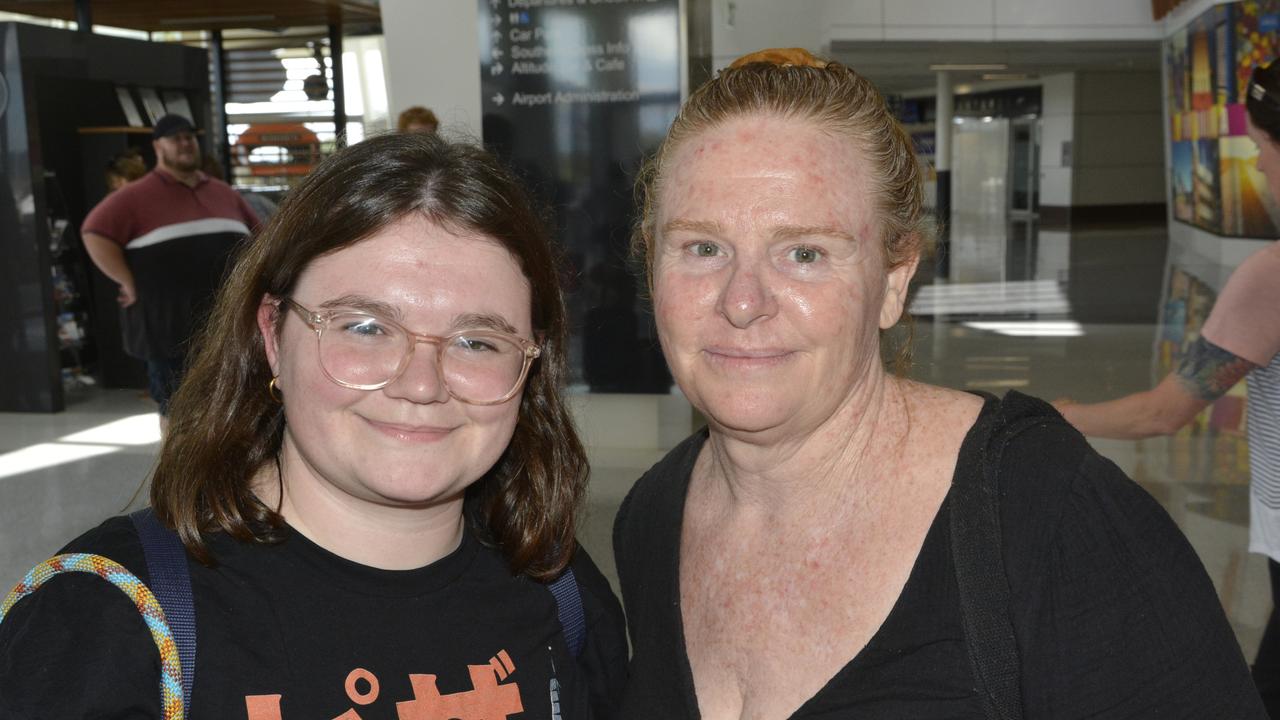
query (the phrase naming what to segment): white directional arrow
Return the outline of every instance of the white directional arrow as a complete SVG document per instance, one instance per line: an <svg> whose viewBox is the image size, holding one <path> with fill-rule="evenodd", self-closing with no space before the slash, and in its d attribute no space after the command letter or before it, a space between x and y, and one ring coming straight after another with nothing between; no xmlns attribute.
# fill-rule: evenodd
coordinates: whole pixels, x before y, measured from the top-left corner
<svg viewBox="0 0 1280 720"><path fill-rule="evenodd" d="M495 28L501 26L502 19L500 15L495 13L491 16L491 20L492 24Z"/></svg>
<svg viewBox="0 0 1280 720"><path fill-rule="evenodd" d="M505 100L504 96L500 93L496 93L491 99L496 106L500 107L504 104Z"/></svg>
<svg viewBox="0 0 1280 720"><path fill-rule="evenodd" d="M496 62L491 65L490 70L491 76L495 76L499 75L503 72L504 68L502 64L498 62Z"/></svg>
<svg viewBox="0 0 1280 720"><path fill-rule="evenodd" d="M502 38L502 33L497 30L493 30L491 36L493 44L496 45L501 42Z"/></svg>
<svg viewBox="0 0 1280 720"><path fill-rule="evenodd" d="M504 51L499 47L494 46L491 51L491 57L495 60L504 56Z"/></svg>
<svg viewBox="0 0 1280 720"><path fill-rule="evenodd" d="M498 8L501 4L501 0L490 0L490 4L492 8Z"/></svg>

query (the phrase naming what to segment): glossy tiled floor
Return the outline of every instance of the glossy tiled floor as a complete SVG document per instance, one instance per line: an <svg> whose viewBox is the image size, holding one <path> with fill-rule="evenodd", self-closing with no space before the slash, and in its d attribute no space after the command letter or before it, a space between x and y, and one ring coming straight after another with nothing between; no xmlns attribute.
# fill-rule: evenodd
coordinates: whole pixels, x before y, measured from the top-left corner
<svg viewBox="0 0 1280 720"><path fill-rule="evenodd" d="M1097 400L1145 388L1152 381L1151 358L1167 240L1164 228L1107 228L1066 233L957 216L953 228L950 279L936 281L930 268L923 272L924 285L913 306L916 314L914 378L951 387L998 392L1013 388L1048 398L1068 395L1080 400ZM158 434L153 408L134 391L97 391L78 398L66 413L51 416L0 414L0 584L7 587L32 563L50 554L72 535L127 507L152 461ZM1094 443L1160 500L1191 539L1214 580L1247 656L1252 656L1270 607L1265 561L1247 554L1247 487L1214 481L1213 459L1175 452L1170 440ZM661 448L628 448L590 447L595 472L582 541L611 576L610 526L615 509L633 480L661 455Z"/></svg>

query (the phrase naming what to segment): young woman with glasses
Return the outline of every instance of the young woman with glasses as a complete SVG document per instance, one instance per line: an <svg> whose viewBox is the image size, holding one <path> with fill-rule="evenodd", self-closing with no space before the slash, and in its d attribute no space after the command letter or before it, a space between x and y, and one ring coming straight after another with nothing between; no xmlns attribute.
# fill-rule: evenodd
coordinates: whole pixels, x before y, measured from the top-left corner
<svg viewBox="0 0 1280 720"><path fill-rule="evenodd" d="M625 674L626 646L620 610L607 582L573 538L587 473L584 453L559 390L565 375L566 322L554 255L540 220L512 176L481 149L420 134L388 134L340 151L293 191L261 234L245 247L195 348L191 368L173 402L166 438L150 485L153 514L185 544L198 638L189 713L197 717L279 720L286 718L580 718L607 715ZM4 717L160 717L156 680L160 661L141 616L126 596L88 575L58 577L16 604L0 627L0 708ZM72 542L66 551L103 554L146 581L149 568L133 524L115 517ZM571 573L586 632L565 627L564 598L547 590Z"/></svg>

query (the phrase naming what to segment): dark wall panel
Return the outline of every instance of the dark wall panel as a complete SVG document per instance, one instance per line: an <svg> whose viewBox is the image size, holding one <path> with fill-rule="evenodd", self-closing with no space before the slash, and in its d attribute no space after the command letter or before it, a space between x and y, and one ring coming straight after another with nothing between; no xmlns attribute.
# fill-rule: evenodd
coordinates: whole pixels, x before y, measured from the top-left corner
<svg viewBox="0 0 1280 720"><path fill-rule="evenodd" d="M15 23L0 23L3 85L11 91L0 112L0 162L4 163L0 214L0 316L0 411L59 411L64 405L61 369L68 355L58 339L59 310L52 278L55 263L81 296L79 307L90 335L103 341L89 342L80 360L90 362L101 380L104 367L124 368L122 373L107 373L111 384L139 386L142 375L140 362L125 358L110 333L115 331L115 293L92 268L79 241L78 227L87 212L105 193L100 170L113 152L130 144L149 144L147 134L84 135L81 128L127 124L115 96L116 86L182 91L198 124L206 125L209 111L208 65L205 50L177 45L130 40Z"/></svg>

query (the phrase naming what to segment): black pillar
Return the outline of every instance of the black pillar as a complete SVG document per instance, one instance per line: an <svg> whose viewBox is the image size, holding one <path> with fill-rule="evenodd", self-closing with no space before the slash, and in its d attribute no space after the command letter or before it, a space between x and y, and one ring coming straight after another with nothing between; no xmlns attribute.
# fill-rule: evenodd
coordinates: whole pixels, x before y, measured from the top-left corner
<svg viewBox="0 0 1280 720"><path fill-rule="evenodd" d="M938 235L936 239L936 254L935 258L936 276L940 278L949 278L950 271L951 179L951 170L937 170L936 175L936 215L938 226Z"/></svg>
<svg viewBox="0 0 1280 720"><path fill-rule="evenodd" d="M347 118L345 107L345 99L342 58L342 27L341 22L329 25L329 44L331 63L333 100L334 104L333 115L335 127L335 148L345 147L345 137Z"/></svg>
<svg viewBox="0 0 1280 720"><path fill-rule="evenodd" d="M231 161L227 127L226 103L227 99L227 79L225 50L221 30L212 30L210 38L210 57L212 94L209 125L210 129L210 151L214 153L222 167L226 181L231 184L234 180L231 170Z"/></svg>
<svg viewBox="0 0 1280 720"><path fill-rule="evenodd" d="M91 4L90 0L75 0L75 8L78 32L92 33L92 21Z"/></svg>

